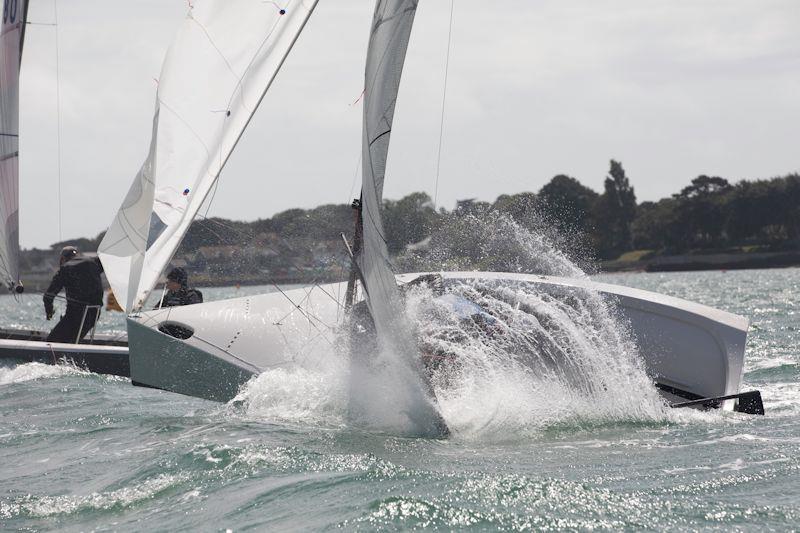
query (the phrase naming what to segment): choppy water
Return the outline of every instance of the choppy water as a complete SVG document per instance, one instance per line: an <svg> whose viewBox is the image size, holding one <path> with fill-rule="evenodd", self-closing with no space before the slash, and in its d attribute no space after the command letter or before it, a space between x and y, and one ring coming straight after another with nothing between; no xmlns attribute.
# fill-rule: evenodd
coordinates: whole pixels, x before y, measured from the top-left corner
<svg viewBox="0 0 800 533"><path fill-rule="evenodd" d="M32 364L0 367L0 529L119 530L408 529L418 527L493 529L797 529L800 525L800 373L798 303L800 299L800 269L603 276L601 280L668 293L751 317L744 385L763 390L767 416L754 417L732 413L656 412L644 416L638 410L645 397L630 391L631 416L609 416L603 409L559 412L555 394L531 395L521 401L517 391L482 389L472 405L443 404L467 428L448 440L408 438L352 426L342 414L344 402L336 376L303 370L280 370L260 377L235 405L224 405L131 386L127 380L104 377L68 368ZM0 301L4 322L44 326L40 300L31 296L18 305L5 295ZM100 326L107 331L122 330L121 316L105 314ZM546 424L524 424L526 408L552 417ZM206 297L232 296L233 289L207 289Z"/></svg>

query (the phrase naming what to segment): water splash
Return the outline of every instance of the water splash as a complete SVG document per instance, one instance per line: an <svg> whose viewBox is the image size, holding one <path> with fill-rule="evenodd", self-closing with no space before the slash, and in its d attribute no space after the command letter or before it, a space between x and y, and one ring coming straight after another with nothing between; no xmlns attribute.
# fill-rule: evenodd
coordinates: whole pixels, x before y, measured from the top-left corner
<svg viewBox="0 0 800 533"><path fill-rule="evenodd" d="M400 359L380 350L368 331L353 332L342 346L359 347L355 351L345 348L328 353L325 362L306 360L294 370L269 370L251 382L237 399L250 412L274 419L326 425L350 424L400 434L416 434L429 406L419 404L421 387L431 387L448 427L461 437L471 439L523 437L554 425L667 420L666 406L649 379L627 327L601 295L588 289L550 286L513 280L450 280L442 291L423 283L405 291L406 312L411 319L426 363L423 379ZM587 276L544 233L532 233L501 214L481 218L463 217L454 237L415 257L416 267L446 266L460 269L480 267L501 271L536 273L583 279ZM467 315L458 305L480 310L480 317Z"/></svg>
<svg viewBox="0 0 800 533"><path fill-rule="evenodd" d="M400 268L406 272L439 271L482 271L537 274L577 278L587 278L586 271L592 267L588 253L580 247L580 238L568 239L556 232L551 225L531 214L531 223L536 230L527 229L506 215L493 211L480 216L466 215L454 218L431 237L428 246L412 248L397 259Z"/></svg>
<svg viewBox="0 0 800 533"><path fill-rule="evenodd" d="M351 338L348 390L348 419L351 424L394 434L435 438L443 436L447 429L441 425L441 416L433 401L433 393L423 375L422 365L414 365L408 358L408 354L396 353L387 347L365 346L360 341L354 342Z"/></svg>
<svg viewBox="0 0 800 533"><path fill-rule="evenodd" d="M462 280L449 285L445 293L478 304L488 318L458 316L442 301L442 297L426 289L415 290L408 298L409 314L414 317L422 340L423 352L436 359L431 375L439 402L451 429L468 438L501 434L505 438L521 433L527 434L553 424L618 421L665 420L664 404L645 372L637 351L626 330L599 295L584 289L547 289L543 286L505 280Z"/></svg>
<svg viewBox="0 0 800 533"><path fill-rule="evenodd" d="M553 424L667 419L666 406L649 379L626 324L599 293L586 289L501 280L451 281L442 296L424 285L412 290L407 298L408 314L413 317L425 353L436 360L431 375L439 402L451 428L468 439L493 435L510 436L529 433ZM554 238L545 232L533 233L502 214L492 213L482 217L465 216L452 223L446 232L450 239L438 238L438 245L414 257L415 267L447 266L462 269L498 270L585 279L587 275L554 244ZM482 315L453 312L453 300L479 305Z"/></svg>
<svg viewBox="0 0 800 533"><path fill-rule="evenodd" d="M0 385L6 385L41 379L54 378L73 375L87 375L90 373L68 364L63 364L53 365L33 362L10 367L0 367Z"/></svg>
<svg viewBox="0 0 800 533"><path fill-rule="evenodd" d="M346 376L342 365L329 364L321 368L304 367L280 368L268 370L253 378L229 404L235 408L246 417L287 423L317 426L338 427L343 425L347 402L346 393Z"/></svg>

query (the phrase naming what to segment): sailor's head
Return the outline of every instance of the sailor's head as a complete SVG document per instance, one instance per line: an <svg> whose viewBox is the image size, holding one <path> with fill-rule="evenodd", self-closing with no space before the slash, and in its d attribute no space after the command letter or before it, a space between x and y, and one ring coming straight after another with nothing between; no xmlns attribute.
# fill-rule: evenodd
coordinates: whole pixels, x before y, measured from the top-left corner
<svg viewBox="0 0 800 533"><path fill-rule="evenodd" d="M188 276L186 272L183 268L179 267L174 267L167 275L167 286L168 290L177 290L188 285Z"/></svg>
<svg viewBox="0 0 800 533"><path fill-rule="evenodd" d="M60 255L59 260L60 265L64 265L63 264L77 256L79 253L78 249L74 246L64 246L61 251Z"/></svg>

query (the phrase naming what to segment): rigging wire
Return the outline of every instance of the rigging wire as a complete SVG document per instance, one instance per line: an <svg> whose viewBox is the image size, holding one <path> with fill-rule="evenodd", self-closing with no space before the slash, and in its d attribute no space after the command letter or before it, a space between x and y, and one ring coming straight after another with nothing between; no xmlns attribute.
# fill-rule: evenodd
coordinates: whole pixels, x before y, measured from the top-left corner
<svg viewBox="0 0 800 533"><path fill-rule="evenodd" d="M363 154L359 149L359 155L357 163L354 172L353 178L348 196L345 203L350 204L353 198L353 196L356 186L357 180L361 166Z"/></svg>
<svg viewBox="0 0 800 533"><path fill-rule="evenodd" d="M444 80L442 100L441 114L439 138L434 192L434 211L437 207L439 181L441 164L441 157L443 141L443 135L445 116L447 91L451 50L454 12L454 0L451 0L449 24L447 49Z"/></svg>
<svg viewBox="0 0 800 533"><path fill-rule="evenodd" d="M59 241L63 241L62 222L62 181L61 176L62 172L61 165L61 120L60 105L61 101L60 94L60 57L59 38L58 7L57 9L58 0L54 0L54 5L56 62L56 97L57 119L57 165L58 187L57 191L58 213L58 225Z"/></svg>
<svg viewBox="0 0 800 533"><path fill-rule="evenodd" d="M256 237L254 233L249 233L244 231L229 224L223 222L219 219L205 217L203 214L201 219L195 219L199 222L207 222L211 224L216 224L236 234L241 238L247 238L251 239L251 246L255 241ZM335 302L341 307L342 305L335 296L332 295L319 284L320 278L316 276L309 285L318 289ZM301 267L290 258L288 261L291 266L300 271ZM277 254L281 254L279 250L268 244L264 246ZM222 240L222 236L217 233L207 225L206 227L209 231ZM276 282L269 277L266 281L280 290ZM287 245L290 251L295 251L295 248Z"/></svg>

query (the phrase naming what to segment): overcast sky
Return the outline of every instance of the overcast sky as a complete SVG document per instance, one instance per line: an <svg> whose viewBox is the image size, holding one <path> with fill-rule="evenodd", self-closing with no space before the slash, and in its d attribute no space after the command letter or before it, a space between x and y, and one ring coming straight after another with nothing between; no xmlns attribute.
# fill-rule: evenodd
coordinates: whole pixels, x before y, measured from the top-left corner
<svg viewBox="0 0 800 533"><path fill-rule="evenodd" d="M610 158L621 160L640 200L653 200L674 193L699 174L721 175L731 180L772 177L800 170L800 0L680 0L622 1L456 0L438 203L451 209L456 199L475 197L492 201L498 194L537 190L557 173L568 174L600 192ZM355 194L361 135L360 96L373 0L322 0L225 170L210 214L242 220L265 218L288 208L347 202ZM110 223L148 150L156 83L164 53L187 10L187 0L60 0L58 4L61 112L62 237L94 236ZM450 1L421 0L397 108L385 195L393 199L418 190L434 193ZM43 247L59 240L57 188L56 28L32 24L27 30L23 62L21 109L21 245ZM28 19L34 23L54 23L53 0L32 0Z"/></svg>

